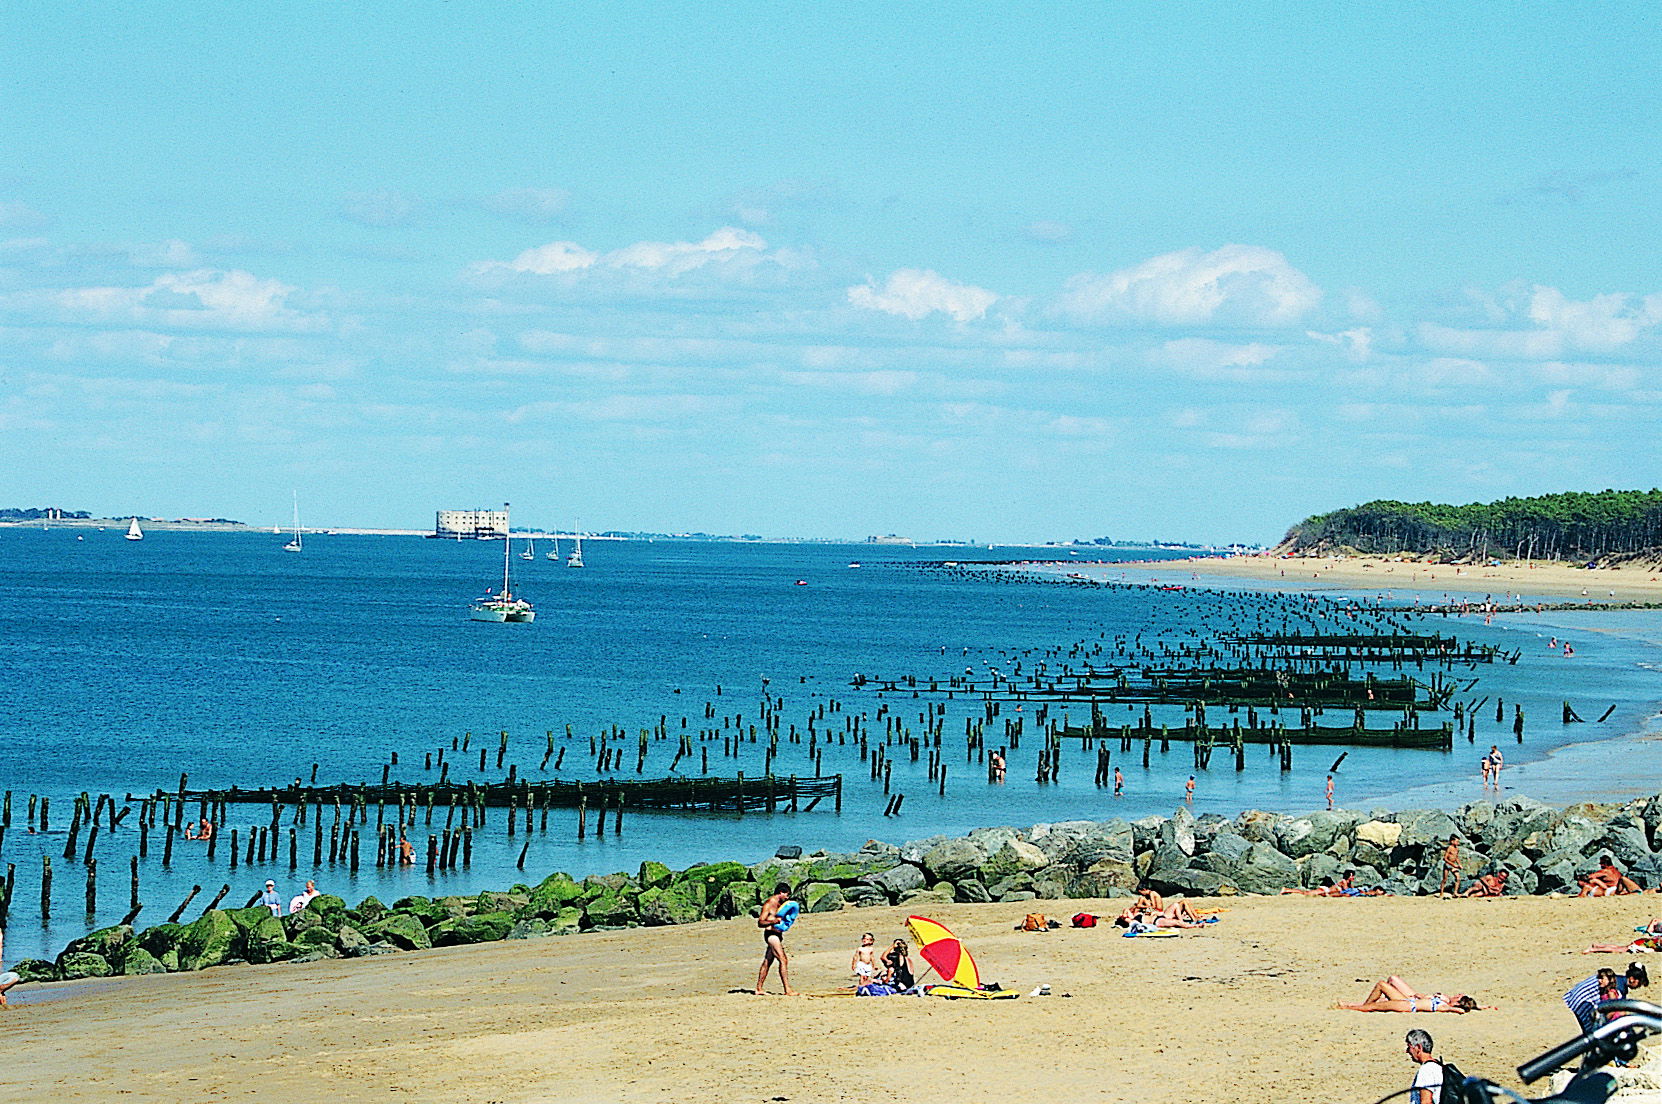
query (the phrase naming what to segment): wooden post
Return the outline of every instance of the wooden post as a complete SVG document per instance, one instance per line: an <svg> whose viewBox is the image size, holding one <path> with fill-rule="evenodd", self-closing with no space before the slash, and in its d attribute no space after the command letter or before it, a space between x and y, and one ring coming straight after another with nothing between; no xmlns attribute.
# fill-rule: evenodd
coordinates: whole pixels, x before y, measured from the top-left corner
<svg viewBox="0 0 1662 1104"><path fill-rule="evenodd" d="M293 826L288 829L289 835L289 868L291 872L297 870L297 831Z"/></svg>
<svg viewBox="0 0 1662 1104"><path fill-rule="evenodd" d="M312 863L314 867L321 866L322 844L322 819L320 815L314 822L314 846Z"/></svg>
<svg viewBox="0 0 1662 1104"><path fill-rule="evenodd" d="M42 855L43 871L41 885L41 916L43 921L50 919L51 912L50 905L52 877L51 859L49 855Z"/></svg>
<svg viewBox="0 0 1662 1104"><path fill-rule="evenodd" d="M234 828L231 831L229 850L229 867L233 870L237 869L239 858L238 833L238 829Z"/></svg>
<svg viewBox="0 0 1662 1104"><path fill-rule="evenodd" d="M170 866L171 862L175 830L173 824L167 824L165 828L165 835L163 861L163 867Z"/></svg>
<svg viewBox="0 0 1662 1104"><path fill-rule="evenodd" d="M350 872L356 873L359 866L360 832L355 829L352 833L351 843Z"/></svg>
<svg viewBox="0 0 1662 1104"><path fill-rule="evenodd" d="M139 822L139 828L140 832L138 850L138 857L143 858L147 858L149 825L141 815Z"/></svg>
<svg viewBox="0 0 1662 1104"><path fill-rule="evenodd" d="M516 869L523 870L526 857L531 843L531 839L527 838L518 857L516 864Z"/></svg>
<svg viewBox="0 0 1662 1104"><path fill-rule="evenodd" d="M208 904L203 911L204 915L218 906L220 902L229 892L231 888L230 883L225 883Z"/></svg>
<svg viewBox="0 0 1662 1104"><path fill-rule="evenodd" d="M615 796L615 801L614 836L621 837L621 831L623 816L623 808L624 802L622 792L618 792Z"/></svg>
<svg viewBox="0 0 1662 1104"><path fill-rule="evenodd" d="M130 859L130 907L136 910L140 905L140 880L137 857L133 855Z"/></svg>
<svg viewBox="0 0 1662 1104"><path fill-rule="evenodd" d="M429 876L434 875L439 851L437 835L430 834L428 841L426 871Z"/></svg>
<svg viewBox="0 0 1662 1104"><path fill-rule="evenodd" d="M87 843L85 850L83 861L89 863L93 861L94 846L99 832L99 825L95 817L91 823Z"/></svg>
<svg viewBox="0 0 1662 1104"><path fill-rule="evenodd" d="M586 813L587 801L586 796L580 796L578 803L577 836L579 841L584 840L586 833Z"/></svg>
<svg viewBox="0 0 1662 1104"><path fill-rule="evenodd" d="M86 862L86 888L85 895L86 915L90 918L96 914L97 861L89 858Z"/></svg>
<svg viewBox="0 0 1662 1104"><path fill-rule="evenodd" d="M201 885L194 885L192 889L178 907L168 918L168 923L177 923L190 903L197 895L201 889Z"/></svg>

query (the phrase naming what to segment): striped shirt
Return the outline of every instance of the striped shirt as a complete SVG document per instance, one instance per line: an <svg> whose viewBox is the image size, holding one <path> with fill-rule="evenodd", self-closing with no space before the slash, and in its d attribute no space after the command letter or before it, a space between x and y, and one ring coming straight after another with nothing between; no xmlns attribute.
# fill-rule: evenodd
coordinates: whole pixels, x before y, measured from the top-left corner
<svg viewBox="0 0 1662 1104"><path fill-rule="evenodd" d="M1580 1019L1584 1014L1590 1016L1594 1014L1600 1000L1598 980L1596 975L1577 984L1564 994L1563 1001ZM1625 997L1627 989L1626 979L1619 976L1617 980L1618 991Z"/></svg>

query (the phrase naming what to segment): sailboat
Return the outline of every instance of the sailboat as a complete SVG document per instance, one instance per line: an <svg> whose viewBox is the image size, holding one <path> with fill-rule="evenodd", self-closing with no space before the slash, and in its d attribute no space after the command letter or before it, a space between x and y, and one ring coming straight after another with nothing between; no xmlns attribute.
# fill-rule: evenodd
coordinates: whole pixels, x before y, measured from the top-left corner
<svg viewBox="0 0 1662 1104"><path fill-rule="evenodd" d="M131 521L125 536L127 540L132 541L142 540L144 536L137 519L135 515Z"/></svg>
<svg viewBox="0 0 1662 1104"><path fill-rule="evenodd" d="M509 574L511 551L511 527L504 534L504 561L502 586L499 594L487 596L473 603L470 608L470 618L475 621L499 623L508 622L531 623L535 617L535 610L529 602L512 594ZM505 528L508 509L508 504L504 505Z"/></svg>
<svg viewBox="0 0 1662 1104"><path fill-rule="evenodd" d="M283 551L290 552L299 552L303 551L302 537L298 515L298 509L297 492L294 493L293 538L281 547Z"/></svg>
<svg viewBox="0 0 1662 1104"><path fill-rule="evenodd" d="M545 554L545 558L556 563L562 559L559 549L558 539L557 534L553 536L553 549Z"/></svg>
<svg viewBox="0 0 1662 1104"><path fill-rule="evenodd" d="M584 567L581 544L581 536L580 531L574 527L574 549L568 556L566 560L566 566L572 568L579 568Z"/></svg>
<svg viewBox="0 0 1662 1104"><path fill-rule="evenodd" d="M530 561L535 559L534 544L534 539L528 538L527 544L525 549L520 555L521 560Z"/></svg>

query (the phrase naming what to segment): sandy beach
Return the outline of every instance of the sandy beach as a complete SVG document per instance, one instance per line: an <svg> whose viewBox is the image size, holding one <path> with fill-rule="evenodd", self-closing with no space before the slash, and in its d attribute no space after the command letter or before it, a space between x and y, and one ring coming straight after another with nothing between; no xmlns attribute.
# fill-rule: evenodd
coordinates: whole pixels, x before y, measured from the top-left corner
<svg viewBox="0 0 1662 1104"><path fill-rule="evenodd" d="M930 911L971 945L985 978L1026 993L1045 982L1053 996L993 1002L742 994L754 981L759 938L749 919L495 944L372 958L19 988L3 1014L12 1049L0 1085L9 1100L70 1101L616 1101L1082 1101L1239 1097L1372 1101L1409 1083L1401 1036L1411 1025L1431 1030L1440 1050L1464 1068L1517 1088L1514 1065L1575 1031L1559 994L1596 968L1625 958L1573 954L1592 940L1617 940L1662 909L1656 898L1452 900L1225 898L1221 923L1178 939L1124 939L1111 928L1017 932L1026 904L936 906ZM903 934L904 907L808 915L790 935L795 985L809 994L830 994L844 983L850 952L866 929L885 942ZM1363 1014L1332 1009L1335 1000L1362 1000L1373 979L1395 971L1422 990L1469 991L1500 1010L1467 1015ZM1050 916L1113 909L1099 902L1043 902Z"/></svg>
<svg viewBox="0 0 1662 1104"><path fill-rule="evenodd" d="M1380 557L1302 557L1243 556L1226 558L1208 557L1130 564L1099 565L1180 584L1188 576L1233 578L1301 589L1338 589L1371 591L1402 590L1469 595L1491 595L1499 601L1510 594L1548 602L1662 602L1662 571L1648 565L1592 570L1565 563L1503 561L1494 566L1415 563Z"/></svg>

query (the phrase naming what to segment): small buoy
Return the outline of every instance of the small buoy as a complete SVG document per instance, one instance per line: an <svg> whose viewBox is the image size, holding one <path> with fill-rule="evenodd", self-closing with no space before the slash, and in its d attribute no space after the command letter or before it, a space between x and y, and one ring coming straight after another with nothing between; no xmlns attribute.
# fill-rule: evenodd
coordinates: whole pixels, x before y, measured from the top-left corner
<svg viewBox="0 0 1662 1104"><path fill-rule="evenodd" d="M799 586L806 586L807 584L805 580L800 579L796 580L794 585Z"/></svg>

